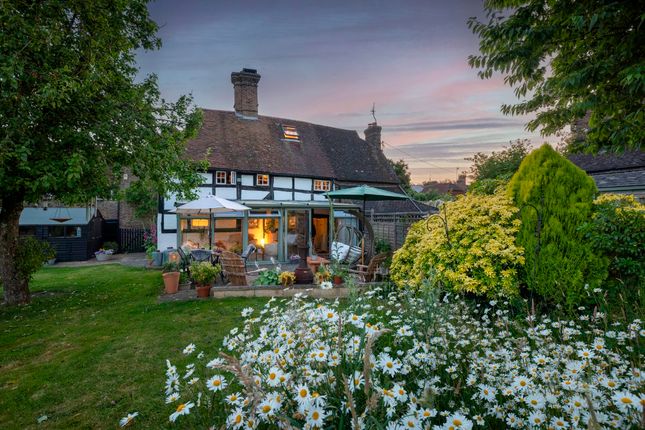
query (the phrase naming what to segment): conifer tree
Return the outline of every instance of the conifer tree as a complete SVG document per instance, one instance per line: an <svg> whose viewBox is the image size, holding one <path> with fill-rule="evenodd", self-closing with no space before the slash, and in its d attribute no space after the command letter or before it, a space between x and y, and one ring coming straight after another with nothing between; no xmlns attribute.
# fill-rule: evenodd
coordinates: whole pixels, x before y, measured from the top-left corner
<svg viewBox="0 0 645 430"><path fill-rule="evenodd" d="M607 275L607 261L602 257L594 254L591 244L584 240L580 227L591 218L592 204L597 189L592 178L546 144L532 152L524 159L508 186L508 193L520 209L522 224L516 241L525 249L525 275L528 288L542 297L549 303L561 303L571 308L584 301L587 296L584 288L596 288Z"/></svg>

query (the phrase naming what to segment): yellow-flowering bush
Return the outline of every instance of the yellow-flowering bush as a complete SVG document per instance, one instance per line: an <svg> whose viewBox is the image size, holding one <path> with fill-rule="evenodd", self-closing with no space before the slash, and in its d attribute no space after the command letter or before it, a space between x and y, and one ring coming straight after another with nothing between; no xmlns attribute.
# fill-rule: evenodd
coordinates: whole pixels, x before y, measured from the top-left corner
<svg viewBox="0 0 645 430"><path fill-rule="evenodd" d="M524 264L523 249L514 243L520 224L516 216L517 209L505 195L499 193L494 195L468 195L460 197L455 201L446 203L442 207L440 215L433 215L427 220L420 221L411 227L403 247L395 253L391 269L391 277L398 286L418 288L430 277L454 291L475 293L479 295L496 296L513 296L519 293L517 269ZM447 231L443 220L447 220Z"/></svg>

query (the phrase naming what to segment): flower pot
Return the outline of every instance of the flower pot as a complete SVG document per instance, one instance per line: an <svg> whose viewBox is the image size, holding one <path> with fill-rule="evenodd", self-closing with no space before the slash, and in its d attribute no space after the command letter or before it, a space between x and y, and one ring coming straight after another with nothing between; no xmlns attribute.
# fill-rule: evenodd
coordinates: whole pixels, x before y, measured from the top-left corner
<svg viewBox="0 0 645 430"><path fill-rule="evenodd" d="M197 293L197 297L202 298L207 298L211 295L210 294L211 285L199 285L196 287Z"/></svg>
<svg viewBox="0 0 645 430"><path fill-rule="evenodd" d="M180 272L170 272L162 274L164 280L165 292L167 294L175 294L178 290L179 284Z"/></svg>
<svg viewBox="0 0 645 430"><path fill-rule="evenodd" d="M339 285L343 284L343 277L338 275L334 275L333 277L333 281L334 285Z"/></svg>
<svg viewBox="0 0 645 430"><path fill-rule="evenodd" d="M156 251L152 253L153 264L151 265L156 266L161 266L162 264L162 253L157 251Z"/></svg>
<svg viewBox="0 0 645 430"><path fill-rule="evenodd" d="M189 281L178 284L180 285L179 286L179 289L180 291L187 290L191 289L192 285L193 284Z"/></svg>
<svg viewBox="0 0 645 430"><path fill-rule="evenodd" d="M101 262L110 260L112 257L112 255L110 254L95 254L96 258L97 261Z"/></svg>
<svg viewBox="0 0 645 430"><path fill-rule="evenodd" d="M48 265L54 265L56 260L55 258L51 258L53 259L49 259L47 262Z"/></svg>

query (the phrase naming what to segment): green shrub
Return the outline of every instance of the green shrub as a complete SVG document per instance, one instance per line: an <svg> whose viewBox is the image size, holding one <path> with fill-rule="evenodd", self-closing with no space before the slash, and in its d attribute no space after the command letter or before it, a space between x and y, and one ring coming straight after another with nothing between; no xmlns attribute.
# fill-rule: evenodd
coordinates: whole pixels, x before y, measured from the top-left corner
<svg viewBox="0 0 645 430"><path fill-rule="evenodd" d="M411 228L402 247L394 255L390 271L392 280L400 287L410 286L414 288L421 288L426 280L432 278L434 285L442 285L451 290L458 292L465 292L492 297L502 296L509 297L519 294L518 279L518 268L524 263L523 250L514 243L520 222L516 218L517 210L503 193L490 196L469 194L442 205L442 213L416 223Z"/></svg>
<svg viewBox="0 0 645 430"><path fill-rule="evenodd" d="M20 239L18 246L16 258L18 271L21 277L26 280L31 280L34 273L41 268L44 263L56 256L55 251L49 242L40 241L32 237L26 237Z"/></svg>
<svg viewBox="0 0 645 430"><path fill-rule="evenodd" d="M209 262L202 262L195 264L191 265L190 269L191 277L196 284L207 286L205 285L210 285L214 282L221 271L220 266L214 266Z"/></svg>
<svg viewBox="0 0 645 430"><path fill-rule="evenodd" d="M119 247L117 243L113 241L109 241L104 243L102 248L106 250L111 250L115 252L117 252Z"/></svg>
<svg viewBox="0 0 645 430"><path fill-rule="evenodd" d="M591 288L598 287L607 275L607 260L596 254L591 244L584 237L579 227L591 219L593 200L597 190L592 178L546 144L530 153L523 161L508 185L508 193L519 208L522 223L517 238L517 244L525 249L526 262L524 275L529 289L544 298L547 302L565 304L570 308L582 303L587 296L585 289L586 283ZM542 220L538 224L538 213Z"/></svg>
<svg viewBox="0 0 645 430"><path fill-rule="evenodd" d="M592 220L583 225L581 229L585 239L593 246L595 250L609 259L609 276L605 284L608 302L613 305L624 302L630 304L630 308L640 309L642 301L641 292L645 284L645 205L637 202L632 195L603 194L594 201L594 212Z"/></svg>
<svg viewBox="0 0 645 430"><path fill-rule="evenodd" d="M165 273L178 272L180 271L180 267L179 263L169 261L164 264L162 268L162 272Z"/></svg>
<svg viewBox="0 0 645 430"><path fill-rule="evenodd" d="M254 281L254 285L259 286L267 286L278 285L280 284L279 279L279 273L277 269L272 269L270 270L266 270L259 273L258 278Z"/></svg>

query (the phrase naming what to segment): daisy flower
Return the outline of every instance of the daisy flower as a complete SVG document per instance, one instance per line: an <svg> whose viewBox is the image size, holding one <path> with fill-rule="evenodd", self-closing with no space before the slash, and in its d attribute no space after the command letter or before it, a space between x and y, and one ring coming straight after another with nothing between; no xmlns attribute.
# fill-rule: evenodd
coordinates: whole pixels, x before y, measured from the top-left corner
<svg viewBox="0 0 645 430"><path fill-rule="evenodd" d="M306 417L306 423L313 428L315 427L319 428L323 428L323 423L327 415L327 414L322 408L318 407L312 407L309 411Z"/></svg>
<svg viewBox="0 0 645 430"><path fill-rule="evenodd" d="M227 427L229 428L233 428L237 429L243 426L244 424L244 419L243 412L241 408L237 408L228 416L227 421Z"/></svg>
<svg viewBox="0 0 645 430"><path fill-rule="evenodd" d="M614 404L623 412L627 412L634 408L640 407L640 398L627 391L622 391L616 393L612 398Z"/></svg>
<svg viewBox="0 0 645 430"><path fill-rule="evenodd" d="M133 422L134 418L138 416L138 412L134 412L132 413L128 413L126 417L121 418L119 422L120 426L120 427L124 427L128 426Z"/></svg>
<svg viewBox="0 0 645 430"><path fill-rule="evenodd" d="M224 389L227 385L226 381L224 377L220 375L216 375L212 377L207 381L207 386L209 390L214 392L219 391Z"/></svg>
<svg viewBox="0 0 645 430"><path fill-rule="evenodd" d="M195 351L196 347L194 343L192 343L188 345L183 349L183 354L186 355L192 354Z"/></svg>
<svg viewBox="0 0 645 430"><path fill-rule="evenodd" d="M175 422L178 417L180 416L189 414L192 407L194 407L194 403L192 402L188 402L186 403L182 403L178 405L175 412L170 415L169 419L171 422Z"/></svg>

